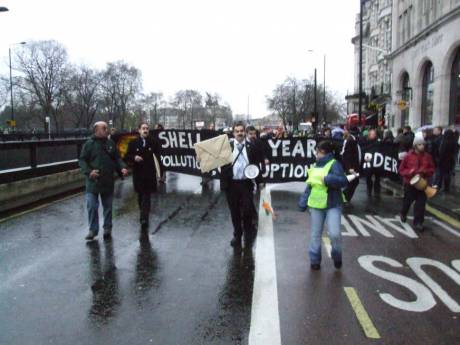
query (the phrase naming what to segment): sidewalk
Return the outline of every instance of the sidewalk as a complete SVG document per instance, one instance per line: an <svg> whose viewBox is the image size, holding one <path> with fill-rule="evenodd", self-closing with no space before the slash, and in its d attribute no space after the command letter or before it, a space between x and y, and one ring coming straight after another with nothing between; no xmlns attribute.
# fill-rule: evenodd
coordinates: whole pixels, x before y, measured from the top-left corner
<svg viewBox="0 0 460 345"><path fill-rule="evenodd" d="M439 217L438 213L439 211L452 218L459 227L460 225L460 169L457 167L455 176L453 178L450 193L440 192L434 197L427 202L427 211ZM399 183L386 179L384 179L382 183L382 187L392 192L395 197L402 197L403 195L402 187Z"/></svg>

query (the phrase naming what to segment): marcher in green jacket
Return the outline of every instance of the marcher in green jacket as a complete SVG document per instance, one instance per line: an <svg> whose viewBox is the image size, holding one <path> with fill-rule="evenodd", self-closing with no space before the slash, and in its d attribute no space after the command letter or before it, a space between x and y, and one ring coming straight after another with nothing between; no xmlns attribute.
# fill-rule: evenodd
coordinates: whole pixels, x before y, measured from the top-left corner
<svg viewBox="0 0 460 345"><path fill-rule="evenodd" d="M94 124L94 134L83 146L79 159L79 165L86 178L86 200L88 212L89 233L86 237L87 240L93 240L97 235L99 231L98 206L99 206L99 194L103 206L104 222L104 238L107 239L111 237L112 223L112 206L114 186L114 173L117 172L123 176L127 176L128 172L125 165L119 155L115 144L108 136L107 124L101 121Z"/></svg>

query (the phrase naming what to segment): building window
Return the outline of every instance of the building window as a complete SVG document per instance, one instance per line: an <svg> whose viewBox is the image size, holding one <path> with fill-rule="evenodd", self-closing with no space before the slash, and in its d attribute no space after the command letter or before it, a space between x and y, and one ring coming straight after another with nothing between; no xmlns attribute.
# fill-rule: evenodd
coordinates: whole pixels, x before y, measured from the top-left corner
<svg viewBox="0 0 460 345"><path fill-rule="evenodd" d="M406 102L406 104L410 101L410 92L411 90L409 84L409 76L407 72L403 74L402 81L402 100ZM401 111L401 127L403 127L407 125L409 125L409 107L406 105L406 107L402 110Z"/></svg>
<svg viewBox="0 0 460 345"><path fill-rule="evenodd" d="M422 121L421 125L432 125L433 111L434 87L434 69L432 63L428 62L425 67L424 70L422 88Z"/></svg>
<svg viewBox="0 0 460 345"><path fill-rule="evenodd" d="M460 125L460 47L455 56L452 68L451 77L451 82L450 103L449 124Z"/></svg>

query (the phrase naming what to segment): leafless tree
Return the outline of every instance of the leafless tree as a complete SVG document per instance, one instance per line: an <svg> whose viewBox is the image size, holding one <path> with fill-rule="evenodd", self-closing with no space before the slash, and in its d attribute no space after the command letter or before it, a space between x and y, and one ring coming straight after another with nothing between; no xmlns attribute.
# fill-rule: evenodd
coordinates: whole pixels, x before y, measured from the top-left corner
<svg viewBox="0 0 460 345"><path fill-rule="evenodd" d="M102 86L104 97L104 101L105 109L109 116L109 120L113 120L114 125L116 124L121 128L125 128L129 115L133 115L132 108L135 104L136 99L139 95L142 88L141 71L135 67L129 65L125 62L121 61L109 63L108 62L107 67L103 73Z"/></svg>
<svg viewBox="0 0 460 345"><path fill-rule="evenodd" d="M39 106L40 110L41 120L43 121L45 116L50 116L51 120L58 131L62 129L62 117L61 108L64 103L64 95L67 82L69 67L66 49L58 42L51 40L49 41L38 41L30 42L15 54L15 69L20 73L19 86L30 94Z"/></svg>
<svg viewBox="0 0 460 345"><path fill-rule="evenodd" d="M66 97L66 102L65 111L72 115L73 123L75 128L89 128L94 121L95 116L101 106L102 100L101 90L102 74L99 72L94 70L87 66L82 65L73 69L70 77L68 81L68 86L65 93Z"/></svg>

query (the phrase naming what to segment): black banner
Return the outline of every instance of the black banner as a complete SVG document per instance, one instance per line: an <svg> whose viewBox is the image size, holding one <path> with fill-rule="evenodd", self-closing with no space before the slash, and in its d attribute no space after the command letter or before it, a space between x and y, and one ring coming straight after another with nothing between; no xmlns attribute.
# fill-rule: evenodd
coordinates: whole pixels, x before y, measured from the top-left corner
<svg viewBox="0 0 460 345"><path fill-rule="evenodd" d="M265 152L270 163L261 168L265 182L274 183L297 181L306 181L307 171L311 164L315 162L315 151L317 140L310 138L303 138L289 137L284 139L262 139L257 141L261 151ZM193 145L198 142L220 135L218 131L204 130L169 130L159 131L155 130L150 133L160 145L160 159L165 170L198 176L202 175ZM362 168L364 172L369 169L376 169L384 176L394 177L397 173L398 159L398 153L394 146L379 144L363 150L363 155L367 158L371 157L369 161L363 161ZM118 135L113 138L116 142L122 157L124 156L128 142L136 136L131 133ZM218 168L210 173L211 177L218 178L219 174ZM336 145L339 152L341 145Z"/></svg>
<svg viewBox="0 0 460 345"><path fill-rule="evenodd" d="M362 146L362 154L363 156L361 170L365 174L369 171L377 173L384 177L387 177L393 179L398 179L398 170L399 166L398 155L398 148L396 145L388 143L376 143L369 146Z"/></svg>

